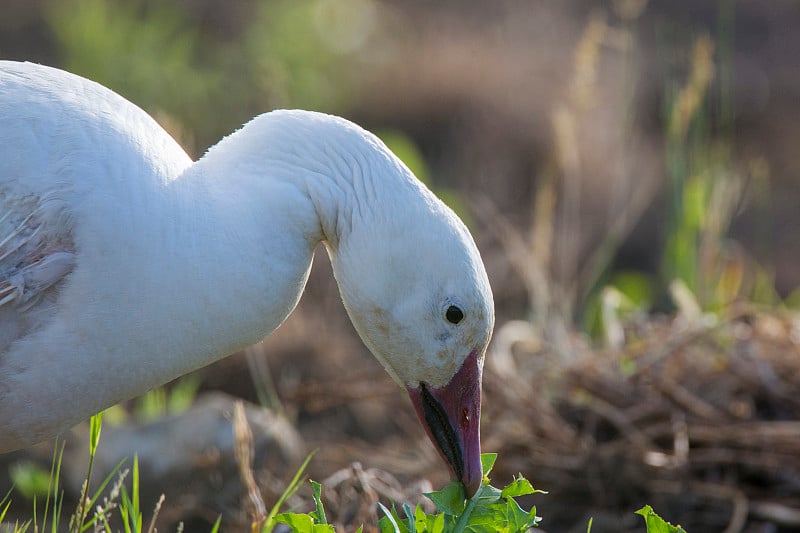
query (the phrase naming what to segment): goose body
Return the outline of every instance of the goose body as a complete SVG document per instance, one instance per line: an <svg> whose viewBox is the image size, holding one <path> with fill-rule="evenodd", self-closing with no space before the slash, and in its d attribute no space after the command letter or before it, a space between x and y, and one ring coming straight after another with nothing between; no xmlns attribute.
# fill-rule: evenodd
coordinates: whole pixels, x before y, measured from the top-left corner
<svg viewBox="0 0 800 533"><path fill-rule="evenodd" d="M0 452L14 450L54 436L96 412L258 342L278 327L294 308L305 286L316 244L325 242L345 306L360 336L396 382L407 389L423 426L454 474L472 494L480 484L479 439L480 387L483 358L494 320L491 292L480 256L466 227L376 137L344 119L305 111L276 111L258 116L194 161L148 114L110 90L78 76L35 64L0 61Z"/></svg>

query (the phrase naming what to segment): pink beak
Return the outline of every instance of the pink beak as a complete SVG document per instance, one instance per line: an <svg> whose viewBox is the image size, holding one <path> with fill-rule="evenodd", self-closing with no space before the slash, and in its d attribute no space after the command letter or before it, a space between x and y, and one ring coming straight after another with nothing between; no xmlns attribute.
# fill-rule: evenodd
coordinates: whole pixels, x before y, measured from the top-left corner
<svg viewBox="0 0 800 533"><path fill-rule="evenodd" d="M429 437L442 457L448 464L454 477L463 484L466 496L470 499L479 489L483 475L480 457L480 419L482 364L483 360L475 349L465 360L462 366L447 384L439 388L428 387L424 382L415 387L407 386L408 392L418 416Z"/></svg>

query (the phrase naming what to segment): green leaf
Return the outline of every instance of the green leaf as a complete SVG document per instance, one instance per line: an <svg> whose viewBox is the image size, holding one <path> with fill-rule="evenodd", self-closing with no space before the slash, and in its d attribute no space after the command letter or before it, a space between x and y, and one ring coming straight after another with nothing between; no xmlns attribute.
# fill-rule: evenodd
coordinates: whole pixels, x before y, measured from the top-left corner
<svg viewBox="0 0 800 533"><path fill-rule="evenodd" d="M506 502L506 520L509 526L509 530L515 532L525 532L530 528L535 526L540 520L536 515L536 510L535 505L531 510L526 512L520 507L516 501L509 498Z"/></svg>
<svg viewBox="0 0 800 533"><path fill-rule="evenodd" d="M293 531L304 532L313 532L314 522L311 516L307 514L287 513L283 513L275 516L273 520L274 522L283 523L289 526Z"/></svg>
<svg viewBox="0 0 800 533"><path fill-rule="evenodd" d="M294 531L302 533L335 533L334 526L327 524L315 524L313 519L310 514L287 513L283 513L275 516L272 521L283 523L287 525Z"/></svg>
<svg viewBox="0 0 800 533"><path fill-rule="evenodd" d="M673 525L665 521L659 516L654 511L649 505L646 505L635 513L644 517L647 529L647 533L687 533L682 527Z"/></svg>
<svg viewBox="0 0 800 533"><path fill-rule="evenodd" d="M476 506L463 525L463 532L480 533L491 533L505 531L519 531L509 529L505 510L502 505L492 504L494 505Z"/></svg>
<svg viewBox="0 0 800 533"><path fill-rule="evenodd" d="M488 483L488 475L492 469L494 465L497 458L497 453L482 453L481 456L481 460L483 477L487 479Z"/></svg>
<svg viewBox="0 0 800 533"><path fill-rule="evenodd" d="M407 526L409 533L417 533L416 523L415 518L415 514L407 503L403 503L403 509L406 519L404 522ZM422 531L425 532L424 528Z"/></svg>
<svg viewBox="0 0 800 533"><path fill-rule="evenodd" d="M512 482L502 489L501 498L510 498L542 492L534 489L530 482L520 474Z"/></svg>
<svg viewBox="0 0 800 533"><path fill-rule="evenodd" d="M439 511L450 515L459 515L464 511L465 505L465 498L462 484L457 482L452 482L439 491L429 493L425 493L425 496L432 500Z"/></svg>
<svg viewBox="0 0 800 533"><path fill-rule="evenodd" d="M434 516L429 517L427 531L431 533L443 533L445 529L445 515L442 513Z"/></svg>
<svg viewBox="0 0 800 533"><path fill-rule="evenodd" d="M402 523L399 518L394 507L394 505L391 511L379 502L378 505L385 516L380 520L379 524L382 533L408 533L408 528L401 527Z"/></svg>
<svg viewBox="0 0 800 533"><path fill-rule="evenodd" d="M378 524L378 528L381 533L396 533L398 529L395 529L395 525L392 521L388 516L384 516L379 519Z"/></svg>
<svg viewBox="0 0 800 533"><path fill-rule="evenodd" d="M501 499L502 491L495 487L487 484L483 484L476 495L473 500L477 499L480 504L484 505L499 502Z"/></svg>
<svg viewBox="0 0 800 533"><path fill-rule="evenodd" d="M313 493L313 498L316 506L316 510L310 514L314 519L315 522L319 524L327 524L327 521L323 505L321 499L321 484L310 479L309 481L312 487Z"/></svg>
<svg viewBox="0 0 800 533"><path fill-rule="evenodd" d="M415 510L414 515L414 522L415 530L422 532L428 531L433 519L435 519L435 517L427 515L419 504L418 504Z"/></svg>

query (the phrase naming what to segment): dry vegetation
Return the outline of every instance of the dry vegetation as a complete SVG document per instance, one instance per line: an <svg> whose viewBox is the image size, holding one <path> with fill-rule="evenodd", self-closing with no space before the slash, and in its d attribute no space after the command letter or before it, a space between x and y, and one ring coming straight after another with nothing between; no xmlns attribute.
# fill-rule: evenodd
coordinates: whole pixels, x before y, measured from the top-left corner
<svg viewBox="0 0 800 533"><path fill-rule="evenodd" d="M517 353L509 372L489 374L487 381L489 443L496 438L499 453L510 472L525 467L536 484L552 493L539 504L551 521L579 528L580 522L574 520L574 502L590 501L600 530L614 530L614 524L630 523L623 511L645 501L691 531L759 531L767 522L789 528L798 526L798 482L800 473L796 392L798 385L798 316L781 315L746 308L730 310L730 317L679 316L673 319L649 318L627 325L628 342L619 350L590 351L576 346L574 361L559 365L547 350ZM519 419L534 421L526 428L520 428Z"/></svg>
<svg viewBox="0 0 800 533"><path fill-rule="evenodd" d="M520 470L539 488L550 492L527 501L538 505L545 531L585 531L588 516L594 516L593 531L641 531L640 519L631 513L646 502L689 531L761 531L769 524L787 532L800 525L800 457L796 391L800 385L800 316L787 312L777 313L749 306L734 306L723 316L640 317L625 324L626 343L619 349L591 350L578 336L570 340L572 356L568 361L541 339L519 326L505 352L492 352L485 377L484 448L500 454L494 477L504 481ZM375 523L377 499L416 502L433 471L435 483L442 483L437 458L408 448L424 444L414 435L367 444L348 438L338 442L318 441L322 449L311 470L327 474L332 465L343 465L323 482L323 496L331 504L328 518L353 530L359 523ZM370 458L347 468L353 457ZM381 413L391 417L392 408L387 407Z"/></svg>

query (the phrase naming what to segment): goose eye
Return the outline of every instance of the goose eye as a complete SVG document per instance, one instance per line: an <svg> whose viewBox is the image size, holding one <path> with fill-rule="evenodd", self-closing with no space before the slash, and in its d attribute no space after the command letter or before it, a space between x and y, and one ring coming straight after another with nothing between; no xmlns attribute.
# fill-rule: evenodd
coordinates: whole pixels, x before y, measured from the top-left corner
<svg viewBox="0 0 800 533"><path fill-rule="evenodd" d="M445 316L448 321L453 324L457 324L464 318L464 314L462 310L456 306L452 305L447 308Z"/></svg>

